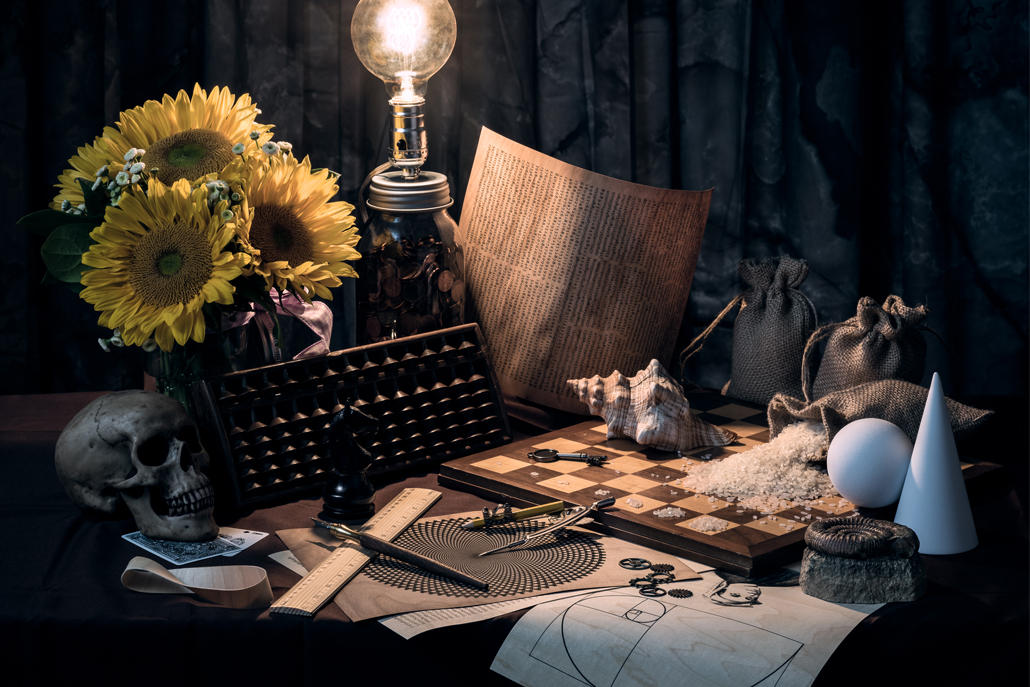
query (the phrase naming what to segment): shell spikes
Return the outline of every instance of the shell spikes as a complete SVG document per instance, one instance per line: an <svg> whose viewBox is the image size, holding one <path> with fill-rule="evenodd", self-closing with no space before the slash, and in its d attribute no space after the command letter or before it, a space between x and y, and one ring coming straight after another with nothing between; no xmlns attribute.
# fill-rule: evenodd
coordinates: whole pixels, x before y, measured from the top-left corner
<svg viewBox="0 0 1030 687"><path fill-rule="evenodd" d="M597 375L590 378L567 381L582 402L586 403L591 414L604 418L608 426L607 439L624 437L641 444L668 451L683 451L704 446L724 446L736 440L737 434L719 428L694 416L680 384L673 379L657 360L653 360L630 380L616 370L605 379Z"/></svg>

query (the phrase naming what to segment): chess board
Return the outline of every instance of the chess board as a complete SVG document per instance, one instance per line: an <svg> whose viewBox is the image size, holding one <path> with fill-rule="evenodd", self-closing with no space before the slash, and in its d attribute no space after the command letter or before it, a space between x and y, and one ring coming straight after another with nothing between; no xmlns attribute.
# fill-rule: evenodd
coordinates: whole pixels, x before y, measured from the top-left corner
<svg viewBox="0 0 1030 687"><path fill-rule="evenodd" d="M591 528L642 545L748 576L800 560L806 527L819 519L857 514L856 506L839 496L802 502L771 514L690 491L678 483L693 466L747 450L770 439L764 408L706 392L690 394L691 411L702 419L737 433L738 441L721 448L704 447L678 454L642 446L626 439L606 440L607 425L597 418L557 431L442 464L439 479L441 485L474 493L492 501L524 507L562 499L568 504L587 505L607 497L616 497L616 506L606 509ZM528 452L544 448L606 456L603 468L576 461L535 462L527 457ZM722 531L703 532L690 526L706 515L727 522ZM670 506L684 510L683 517L661 518L653 513ZM984 464L962 464L967 478L985 471Z"/></svg>

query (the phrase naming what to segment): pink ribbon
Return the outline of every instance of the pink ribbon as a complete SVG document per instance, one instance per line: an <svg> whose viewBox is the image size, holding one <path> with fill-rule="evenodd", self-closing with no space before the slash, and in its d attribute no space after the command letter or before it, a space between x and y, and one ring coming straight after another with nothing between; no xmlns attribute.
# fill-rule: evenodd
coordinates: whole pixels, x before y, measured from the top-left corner
<svg viewBox="0 0 1030 687"><path fill-rule="evenodd" d="M319 339L315 342L292 357L296 360L326 355L329 351L329 340L331 335L333 320L332 310L323 302L307 303L293 293L282 295L272 295L278 315L292 316L305 325ZM256 316L259 324L271 335L274 326L271 315L258 303L250 303L254 311L242 312L233 319L222 317L222 331L246 325ZM275 346L277 362L281 361L281 351Z"/></svg>

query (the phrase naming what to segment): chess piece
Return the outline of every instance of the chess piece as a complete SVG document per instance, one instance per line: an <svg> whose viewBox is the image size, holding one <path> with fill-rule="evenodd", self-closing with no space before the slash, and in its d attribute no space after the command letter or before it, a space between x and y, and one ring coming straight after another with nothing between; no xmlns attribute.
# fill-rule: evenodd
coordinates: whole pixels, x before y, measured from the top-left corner
<svg viewBox="0 0 1030 687"><path fill-rule="evenodd" d="M344 408L334 415L330 424L328 447L333 470L323 489L324 507L319 517L329 522L339 522L368 519L374 512L375 489L368 478L367 470L372 461L371 453L357 441L357 437L376 432L378 428L378 420L351 406L348 399Z"/></svg>
<svg viewBox="0 0 1030 687"><path fill-rule="evenodd" d="M920 542L919 553L935 555L947 555L967 551L977 546L978 540L941 382L938 374L934 373L905 481L900 497L895 522L906 525L916 532Z"/></svg>

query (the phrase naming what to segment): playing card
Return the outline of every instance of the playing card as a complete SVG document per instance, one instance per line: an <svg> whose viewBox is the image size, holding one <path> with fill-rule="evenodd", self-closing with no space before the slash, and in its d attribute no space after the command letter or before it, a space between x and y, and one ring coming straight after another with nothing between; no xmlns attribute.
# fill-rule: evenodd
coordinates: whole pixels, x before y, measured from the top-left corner
<svg viewBox="0 0 1030 687"><path fill-rule="evenodd" d="M229 551L223 554L225 556L233 556L267 536L268 533L229 527L220 527L218 538L223 540L237 547L237 550Z"/></svg>
<svg viewBox="0 0 1030 687"><path fill-rule="evenodd" d="M152 539L139 532L123 535L122 538L148 551L173 564L182 565L232 552L238 552L239 547L227 540L217 537L211 540L199 542L184 542Z"/></svg>

